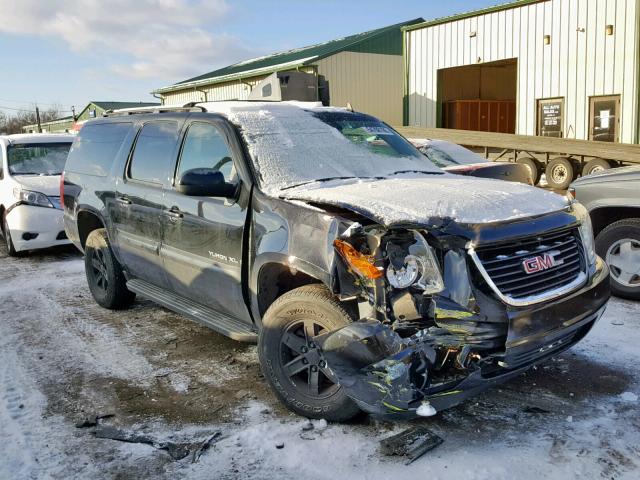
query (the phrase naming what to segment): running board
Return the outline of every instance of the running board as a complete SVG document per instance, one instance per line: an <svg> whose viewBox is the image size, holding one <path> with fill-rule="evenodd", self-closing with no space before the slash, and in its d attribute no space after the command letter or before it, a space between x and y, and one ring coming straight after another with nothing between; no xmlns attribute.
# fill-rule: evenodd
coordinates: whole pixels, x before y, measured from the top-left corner
<svg viewBox="0 0 640 480"><path fill-rule="evenodd" d="M127 282L127 288L133 292L143 297L151 300L175 312L183 315L234 340L251 343L257 343L258 336L252 326L209 308L142 280L136 279L132 279Z"/></svg>

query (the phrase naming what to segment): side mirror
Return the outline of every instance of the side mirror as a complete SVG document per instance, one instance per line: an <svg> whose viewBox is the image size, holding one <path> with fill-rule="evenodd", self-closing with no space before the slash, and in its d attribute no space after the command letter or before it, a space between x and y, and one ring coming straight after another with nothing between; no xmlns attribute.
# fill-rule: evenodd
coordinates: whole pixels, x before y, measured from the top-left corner
<svg viewBox="0 0 640 480"><path fill-rule="evenodd" d="M177 182L176 189L179 193L189 196L205 196L231 198L235 197L237 188L235 184L225 182L224 175L218 170L206 168L196 168L184 172Z"/></svg>

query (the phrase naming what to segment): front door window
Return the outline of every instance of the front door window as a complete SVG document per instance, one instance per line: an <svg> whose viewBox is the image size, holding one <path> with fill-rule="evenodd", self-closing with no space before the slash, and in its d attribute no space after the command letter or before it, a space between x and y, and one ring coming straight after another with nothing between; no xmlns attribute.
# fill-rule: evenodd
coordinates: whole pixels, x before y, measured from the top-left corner
<svg viewBox="0 0 640 480"><path fill-rule="evenodd" d="M199 168L213 169L223 173L225 181L233 183L236 178L236 172L232 158L232 154L224 138L217 128L213 124L196 122L189 127L182 149L180 160L176 174L176 179L178 179L188 170Z"/></svg>

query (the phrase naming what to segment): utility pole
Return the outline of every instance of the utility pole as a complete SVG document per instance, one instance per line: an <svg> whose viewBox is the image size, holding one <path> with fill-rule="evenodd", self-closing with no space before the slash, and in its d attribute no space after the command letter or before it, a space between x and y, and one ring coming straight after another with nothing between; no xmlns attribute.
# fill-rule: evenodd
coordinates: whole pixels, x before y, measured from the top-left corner
<svg viewBox="0 0 640 480"><path fill-rule="evenodd" d="M71 106L72 116L74 122L78 121L77 120L75 108L75 106Z"/></svg>
<svg viewBox="0 0 640 480"><path fill-rule="evenodd" d="M38 129L38 133L42 133L42 130L40 116L39 108L36 106L35 110L36 112L36 117Z"/></svg>

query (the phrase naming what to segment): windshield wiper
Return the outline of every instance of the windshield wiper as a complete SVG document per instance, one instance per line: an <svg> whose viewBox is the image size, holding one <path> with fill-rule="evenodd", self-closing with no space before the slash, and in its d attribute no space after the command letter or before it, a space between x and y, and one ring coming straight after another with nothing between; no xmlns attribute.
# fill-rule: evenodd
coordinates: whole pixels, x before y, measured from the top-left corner
<svg viewBox="0 0 640 480"><path fill-rule="evenodd" d="M333 177L328 177L306 181L301 183L288 186L280 189L282 191L302 186L314 183L324 182L333 180L354 179L363 179L378 178L382 177L368 177L346 176L335 176Z"/></svg>
<svg viewBox="0 0 640 480"><path fill-rule="evenodd" d="M405 173L416 173L433 174L440 175L438 174L442 174L445 172L431 171L413 169L410 169L406 170L402 170L396 171L388 175L393 175Z"/></svg>

